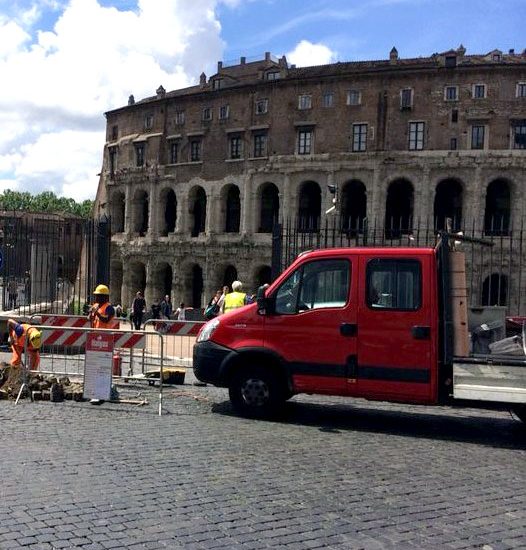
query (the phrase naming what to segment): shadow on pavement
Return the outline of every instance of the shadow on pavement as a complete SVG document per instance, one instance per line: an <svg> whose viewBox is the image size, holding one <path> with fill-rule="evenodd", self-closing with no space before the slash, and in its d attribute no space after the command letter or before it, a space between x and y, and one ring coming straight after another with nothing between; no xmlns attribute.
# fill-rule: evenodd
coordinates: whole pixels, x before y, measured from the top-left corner
<svg viewBox="0 0 526 550"><path fill-rule="evenodd" d="M354 431L389 434L406 437L465 442L499 448L526 449L526 426L510 414L509 417L502 417L488 416L488 410L481 410L479 417L476 410L465 410L451 408L446 412L440 407L433 412L415 411L386 410L381 408L371 408L370 404L364 405L318 404L292 401L286 404L282 414L271 420L256 420L260 422L270 421L274 423L317 427L320 431L337 435L345 431ZM237 416L228 401L212 405L212 412L228 416Z"/></svg>

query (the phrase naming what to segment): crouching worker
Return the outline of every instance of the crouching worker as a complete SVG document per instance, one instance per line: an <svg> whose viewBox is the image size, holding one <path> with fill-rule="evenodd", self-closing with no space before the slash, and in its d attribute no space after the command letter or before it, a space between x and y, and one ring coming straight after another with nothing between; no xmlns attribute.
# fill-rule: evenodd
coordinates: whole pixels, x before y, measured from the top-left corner
<svg viewBox="0 0 526 550"><path fill-rule="evenodd" d="M10 363L13 366L19 366L22 362L22 356L25 346L27 355L26 354L27 367L31 370L38 370L40 362L40 355L39 351L42 343L42 334L40 330L26 323L19 323L12 319L8 319L8 329L11 343L12 355Z"/></svg>

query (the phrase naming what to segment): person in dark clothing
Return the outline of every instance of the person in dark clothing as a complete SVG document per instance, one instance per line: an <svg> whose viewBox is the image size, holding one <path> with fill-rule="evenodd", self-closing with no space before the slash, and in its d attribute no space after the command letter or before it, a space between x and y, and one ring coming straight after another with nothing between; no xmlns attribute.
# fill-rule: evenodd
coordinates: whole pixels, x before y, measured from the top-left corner
<svg viewBox="0 0 526 550"><path fill-rule="evenodd" d="M138 291L133 301L131 309L132 309L131 313L133 317L133 324L136 331L141 329L143 315L146 310L146 304L145 300L141 291Z"/></svg>
<svg viewBox="0 0 526 550"><path fill-rule="evenodd" d="M170 318L172 314L172 304L169 295L165 295L164 299L163 300L160 305L161 313L162 317L165 319L170 319Z"/></svg>

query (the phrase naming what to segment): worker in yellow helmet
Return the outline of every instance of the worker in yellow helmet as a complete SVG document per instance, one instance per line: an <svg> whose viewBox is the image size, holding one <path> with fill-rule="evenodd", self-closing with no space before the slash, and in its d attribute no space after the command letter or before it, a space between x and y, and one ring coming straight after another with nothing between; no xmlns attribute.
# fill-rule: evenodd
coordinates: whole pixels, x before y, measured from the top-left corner
<svg viewBox="0 0 526 550"><path fill-rule="evenodd" d="M115 316L115 310L109 300L109 296L110 292L108 287L100 283L95 289L93 293L94 295L94 302L91 307L88 316L92 328L107 329L111 328L112 321Z"/></svg>
<svg viewBox="0 0 526 550"><path fill-rule="evenodd" d="M39 351L42 344L42 332L37 328L25 323L20 323L13 319L8 319L8 330L11 343L12 355L10 363L13 366L19 366L22 362L22 355L25 349L27 354L26 358L28 366L30 370L38 370L40 362L40 355Z"/></svg>

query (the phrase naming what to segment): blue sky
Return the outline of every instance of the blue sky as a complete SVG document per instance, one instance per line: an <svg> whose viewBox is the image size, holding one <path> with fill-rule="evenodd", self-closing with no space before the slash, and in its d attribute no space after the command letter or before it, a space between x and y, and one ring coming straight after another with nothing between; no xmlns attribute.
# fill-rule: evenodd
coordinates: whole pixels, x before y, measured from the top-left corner
<svg viewBox="0 0 526 550"><path fill-rule="evenodd" d="M261 56L266 50L278 55L286 54L290 62L303 65L352 60L386 59L392 46L396 46L401 58L424 56L464 45L469 53L486 53L497 47L506 52L513 47L518 54L526 48L526 0L278 0L0 0L0 187L37 192L47 189L78 199L93 198L96 191L104 147L105 111L124 105L132 92L136 99L152 95L161 83L167 90L194 84L203 69L210 76L215 70L217 61Z"/></svg>

